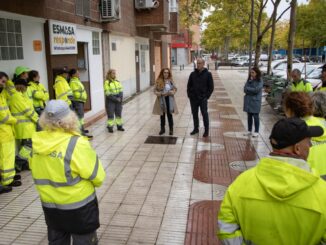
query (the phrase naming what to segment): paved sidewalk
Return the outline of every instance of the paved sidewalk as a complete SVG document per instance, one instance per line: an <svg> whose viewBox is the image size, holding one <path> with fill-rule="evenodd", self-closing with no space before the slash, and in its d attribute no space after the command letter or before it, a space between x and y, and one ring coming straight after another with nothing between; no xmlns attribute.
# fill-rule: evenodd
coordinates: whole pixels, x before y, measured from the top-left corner
<svg viewBox="0 0 326 245"><path fill-rule="evenodd" d="M276 117L268 106L263 106L261 136L254 140L242 137L242 133L245 129L246 115L242 112L243 96L242 90L247 74L242 71L219 70L218 74L214 71L215 84L216 90L209 103L211 122L211 136L207 141L201 138L202 131L198 137L188 135L192 129L192 119L189 102L186 96L187 78L193 67L189 66L183 71L173 70L178 90L176 98L180 114L174 116L175 126L174 135L178 137L176 145L165 145L143 144L149 135L158 135L160 127L159 116L151 115L155 97L151 89L133 99L124 106L123 113L126 131L108 134L105 127L105 118L89 127L95 138L92 142L107 172L107 178L102 187L97 190L100 207L101 228L97 231L101 244L164 244L168 245L189 244L218 244L215 235L216 213L228 184L242 171L256 163L258 158L269 153L268 136ZM12 193L0 195L0 244L47 244L46 227L39 200L29 172L22 172L23 186L16 188ZM229 147L240 153L238 161L229 162L230 155ZM224 153L228 166L216 165ZM227 173L224 178L220 178L223 169ZM202 208L209 212L197 212ZM200 221L208 221L207 225ZM218 158L208 158L213 156Z"/></svg>

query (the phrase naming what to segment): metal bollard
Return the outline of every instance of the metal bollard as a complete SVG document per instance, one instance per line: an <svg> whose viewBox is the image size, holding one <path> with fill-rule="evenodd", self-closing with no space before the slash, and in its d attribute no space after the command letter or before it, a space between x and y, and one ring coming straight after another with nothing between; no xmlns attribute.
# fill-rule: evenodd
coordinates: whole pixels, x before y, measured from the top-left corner
<svg viewBox="0 0 326 245"><path fill-rule="evenodd" d="M216 60L215 65L215 70L218 70L218 62Z"/></svg>
<svg viewBox="0 0 326 245"><path fill-rule="evenodd" d="M182 66L180 64L180 72L182 70Z"/></svg>
<svg viewBox="0 0 326 245"><path fill-rule="evenodd" d="M209 64L207 64L207 68L209 71L210 67Z"/></svg>

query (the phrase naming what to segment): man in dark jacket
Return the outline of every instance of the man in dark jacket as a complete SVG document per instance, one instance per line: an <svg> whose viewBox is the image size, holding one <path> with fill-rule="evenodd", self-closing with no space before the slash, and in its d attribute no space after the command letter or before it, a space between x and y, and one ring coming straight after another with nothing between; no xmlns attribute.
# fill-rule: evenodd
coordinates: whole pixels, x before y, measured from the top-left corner
<svg viewBox="0 0 326 245"><path fill-rule="evenodd" d="M187 87L187 91L188 97L190 101L193 118L194 128L190 135L194 135L199 133L199 127L198 108L200 108L203 118L205 130L203 136L204 137L208 137L209 133L209 118L207 108L207 102L211 95L214 89L214 84L213 80L212 75L204 66L206 62L201 58L197 58L197 69L190 74Z"/></svg>

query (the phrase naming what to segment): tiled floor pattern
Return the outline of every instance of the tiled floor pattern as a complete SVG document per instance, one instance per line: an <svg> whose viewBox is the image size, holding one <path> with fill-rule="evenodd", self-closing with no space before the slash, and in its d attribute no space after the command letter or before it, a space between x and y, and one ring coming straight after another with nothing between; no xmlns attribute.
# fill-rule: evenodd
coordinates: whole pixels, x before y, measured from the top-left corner
<svg viewBox="0 0 326 245"><path fill-rule="evenodd" d="M238 146L242 155L246 148L252 151L252 146L245 143L247 139L242 137L241 131L245 130L239 120L245 125L246 115L242 113L243 83L247 74L235 71L219 71L221 81L217 81L216 88L212 101L218 97L223 98L228 95L233 103L220 105L213 101L209 103L209 109L212 120L211 139L204 140L199 136L189 136L192 129L192 120L189 102L186 96L186 81L192 69L189 65L184 71L173 70L178 89L176 98L180 114L174 116L175 125L174 132L178 138L175 145L144 144L146 138L151 135L157 135L159 130L159 117L151 115L155 97L151 90L147 91L133 99L124 106L123 115L126 131L107 134L105 126L105 119L99 121L89 128L94 136L92 143L102 162L107 174L107 178L102 187L97 190L100 207L100 216L101 226L98 232L101 244L137 244L180 245L185 243L186 232L189 206L199 201L214 201L222 200L226 189L226 185L204 183L197 180L193 177L196 155L196 151L228 151L230 143ZM23 186L15 188L13 192L0 196L0 245L15 244L47 244L45 223L42 209L29 172L22 172ZM250 142L259 158L269 152L268 136L275 117L268 108L263 108L261 137ZM255 164L255 161L239 161L238 157L228 159L231 170L237 172ZM213 214L212 221L217 217ZM214 116L217 110L219 115Z"/></svg>

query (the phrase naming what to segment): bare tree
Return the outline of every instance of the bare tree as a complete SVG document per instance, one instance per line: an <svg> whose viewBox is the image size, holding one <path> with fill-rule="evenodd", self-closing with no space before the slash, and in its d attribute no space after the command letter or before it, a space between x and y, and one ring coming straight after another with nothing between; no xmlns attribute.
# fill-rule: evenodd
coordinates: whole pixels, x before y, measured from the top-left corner
<svg viewBox="0 0 326 245"><path fill-rule="evenodd" d="M293 51L295 34L296 26L296 14L297 4L297 0L292 0L290 4L291 8L290 21L290 25L288 39L288 45L287 66L287 79L289 82L290 78L290 75L292 70L293 56Z"/></svg>

